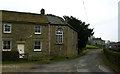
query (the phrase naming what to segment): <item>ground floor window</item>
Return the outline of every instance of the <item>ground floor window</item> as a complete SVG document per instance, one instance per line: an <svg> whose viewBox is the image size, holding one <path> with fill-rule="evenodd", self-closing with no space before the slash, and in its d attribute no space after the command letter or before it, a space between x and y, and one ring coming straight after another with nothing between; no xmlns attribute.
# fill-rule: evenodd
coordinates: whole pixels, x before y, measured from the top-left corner
<svg viewBox="0 0 120 74"><path fill-rule="evenodd" d="M10 51L10 40L3 40L3 51Z"/></svg>
<svg viewBox="0 0 120 74"><path fill-rule="evenodd" d="M34 44L34 51L41 51L41 41L35 41Z"/></svg>

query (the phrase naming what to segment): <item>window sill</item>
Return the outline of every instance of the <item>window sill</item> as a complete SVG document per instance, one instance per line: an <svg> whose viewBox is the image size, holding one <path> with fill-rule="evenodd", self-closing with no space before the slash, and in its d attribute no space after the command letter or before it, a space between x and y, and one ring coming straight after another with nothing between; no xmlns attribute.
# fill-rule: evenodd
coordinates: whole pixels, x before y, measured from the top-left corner
<svg viewBox="0 0 120 74"><path fill-rule="evenodd" d="M56 45L63 45L63 43L56 43Z"/></svg>
<svg viewBox="0 0 120 74"><path fill-rule="evenodd" d="M6 33L12 33L10 32L3 32Z"/></svg>
<svg viewBox="0 0 120 74"><path fill-rule="evenodd" d="M1 51L11 51L11 49L4 49Z"/></svg>
<svg viewBox="0 0 120 74"><path fill-rule="evenodd" d="M34 49L34 51L41 51L41 49Z"/></svg>
<svg viewBox="0 0 120 74"><path fill-rule="evenodd" d="M36 35L40 35L42 33L35 33Z"/></svg>

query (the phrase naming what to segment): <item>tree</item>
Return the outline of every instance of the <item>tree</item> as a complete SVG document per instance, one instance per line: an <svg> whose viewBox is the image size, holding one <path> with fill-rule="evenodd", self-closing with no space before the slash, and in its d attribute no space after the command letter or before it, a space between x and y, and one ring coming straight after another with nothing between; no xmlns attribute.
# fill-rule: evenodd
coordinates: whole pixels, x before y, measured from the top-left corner
<svg viewBox="0 0 120 74"><path fill-rule="evenodd" d="M63 16L66 22L70 25L77 30L78 36L78 48L79 50L78 51L86 47L87 41L88 41L88 37L92 36L94 34L93 29L88 28L90 24L85 24L87 23L80 21L82 20L79 20L72 16L71 17L67 16ZM79 52L78 53L79 55Z"/></svg>

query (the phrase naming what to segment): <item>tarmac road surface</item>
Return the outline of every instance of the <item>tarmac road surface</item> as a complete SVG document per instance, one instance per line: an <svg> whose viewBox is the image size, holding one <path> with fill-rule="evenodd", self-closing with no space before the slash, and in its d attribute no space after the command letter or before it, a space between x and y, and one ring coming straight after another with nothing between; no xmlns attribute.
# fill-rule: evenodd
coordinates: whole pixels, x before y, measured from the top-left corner
<svg viewBox="0 0 120 74"><path fill-rule="evenodd" d="M103 50L97 50L95 51L89 51L87 54L76 59L69 60L57 62L52 62L48 64L33 63L29 64L16 64L12 65L14 64L8 65L3 65L3 72L112 72L114 71L107 66L105 64L102 57L101 52Z"/></svg>

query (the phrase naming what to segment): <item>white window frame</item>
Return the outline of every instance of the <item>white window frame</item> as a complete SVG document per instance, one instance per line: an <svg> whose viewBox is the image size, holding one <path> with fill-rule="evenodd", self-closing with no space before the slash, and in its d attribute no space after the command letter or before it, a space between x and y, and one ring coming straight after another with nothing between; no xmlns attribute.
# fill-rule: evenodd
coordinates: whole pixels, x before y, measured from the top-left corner
<svg viewBox="0 0 120 74"><path fill-rule="evenodd" d="M35 40L34 42L34 51L41 51L42 49L42 42L40 40L40 46L39 44L40 48L41 49L35 49Z"/></svg>
<svg viewBox="0 0 120 74"><path fill-rule="evenodd" d="M56 44L63 44L63 29L61 28L56 29ZM62 34L57 34L58 33L57 30L59 31L58 29L61 29L62 30ZM59 37L57 38L57 37ZM60 38L61 37L61 38ZM57 40L58 39L58 40ZM61 41L62 40L62 41ZM61 41L61 42L60 42Z"/></svg>
<svg viewBox="0 0 120 74"><path fill-rule="evenodd" d="M2 43L2 51L11 51L11 41L9 40L3 40ZM6 41L10 41L10 49L3 49L3 44L4 46L3 42Z"/></svg>
<svg viewBox="0 0 120 74"><path fill-rule="evenodd" d="M41 34L41 26L39 25L36 25L35 25L35 29L34 32L36 30L36 26L37 26L38 29L38 26L39 26L40 26L40 31L40 32L35 32L35 34Z"/></svg>
<svg viewBox="0 0 120 74"><path fill-rule="evenodd" d="M6 33L11 33L11 24L4 24L4 25L3 29L4 27L3 32ZM9 25L10 27L10 31L5 31L6 27L5 29L5 25Z"/></svg>

